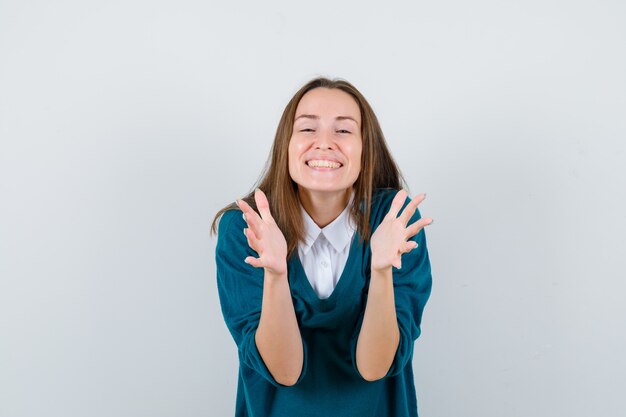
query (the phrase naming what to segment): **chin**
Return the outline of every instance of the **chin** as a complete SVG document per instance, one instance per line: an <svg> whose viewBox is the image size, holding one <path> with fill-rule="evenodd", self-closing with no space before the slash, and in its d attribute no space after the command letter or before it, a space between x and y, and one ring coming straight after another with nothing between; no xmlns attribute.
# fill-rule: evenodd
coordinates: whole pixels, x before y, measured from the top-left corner
<svg viewBox="0 0 626 417"><path fill-rule="evenodd" d="M334 186L330 185L326 186L309 186L302 184L298 184L299 190L305 190L308 192L312 192L321 193L326 192L331 193L344 192L352 188L352 185L338 186Z"/></svg>

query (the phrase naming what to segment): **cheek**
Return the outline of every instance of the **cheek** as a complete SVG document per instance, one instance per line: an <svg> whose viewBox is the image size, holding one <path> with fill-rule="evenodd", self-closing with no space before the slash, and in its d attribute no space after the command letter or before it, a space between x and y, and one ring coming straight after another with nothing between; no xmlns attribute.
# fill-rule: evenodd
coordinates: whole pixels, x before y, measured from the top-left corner
<svg viewBox="0 0 626 417"><path fill-rule="evenodd" d="M350 157L352 160L353 164L358 165L360 164L362 149L362 145L360 141L359 141L350 145L349 149L347 149L348 154L349 152Z"/></svg>
<svg viewBox="0 0 626 417"><path fill-rule="evenodd" d="M301 157L304 152L306 148L306 144L296 138L290 140L288 148L288 154L290 159L292 158L295 160Z"/></svg>
<svg viewBox="0 0 626 417"><path fill-rule="evenodd" d="M299 161L300 154L299 151L297 144L297 142L291 141L289 142L288 151L288 164L291 170L291 168L296 168Z"/></svg>

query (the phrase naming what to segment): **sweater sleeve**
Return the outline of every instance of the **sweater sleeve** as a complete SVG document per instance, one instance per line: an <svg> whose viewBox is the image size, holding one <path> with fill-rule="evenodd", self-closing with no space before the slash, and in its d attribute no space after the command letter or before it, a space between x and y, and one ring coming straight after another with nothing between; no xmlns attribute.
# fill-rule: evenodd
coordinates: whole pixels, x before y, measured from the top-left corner
<svg viewBox="0 0 626 417"><path fill-rule="evenodd" d="M384 378L392 377L401 373L412 358L414 343L421 333L421 321L425 305L430 295L432 284L432 277L424 227L417 234L409 239L418 243L417 247L402 255L402 267L399 269L392 266L392 271L396 314L400 336L398 347L391 366ZM362 310L354 333L351 340L351 351L353 367L358 375L362 377L356 365L356 346L364 315ZM417 208L407 225L414 223L422 217ZM410 201L408 196L400 212L401 214Z"/></svg>
<svg viewBox="0 0 626 417"><path fill-rule="evenodd" d="M218 293L224 320L238 348L238 353L241 366L249 367L270 383L277 387L287 387L278 382L269 371L262 358L256 345L255 336L260 319L263 295L264 273L263 268L257 268L243 261L248 256L258 257L258 253L249 246L243 230L247 225L240 210L231 210L224 212L220 220L215 255ZM304 358L303 369L297 383L301 381L305 374L307 359L306 345L303 340Z"/></svg>

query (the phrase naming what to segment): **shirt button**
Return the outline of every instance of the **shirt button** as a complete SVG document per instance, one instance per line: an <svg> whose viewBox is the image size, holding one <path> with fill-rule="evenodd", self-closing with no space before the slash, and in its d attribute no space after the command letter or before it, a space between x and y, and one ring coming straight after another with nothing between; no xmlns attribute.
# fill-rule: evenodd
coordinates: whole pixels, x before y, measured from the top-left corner
<svg viewBox="0 0 626 417"><path fill-rule="evenodd" d="M321 261L321 265L325 267L329 266L327 265L329 264L325 261Z"/></svg>

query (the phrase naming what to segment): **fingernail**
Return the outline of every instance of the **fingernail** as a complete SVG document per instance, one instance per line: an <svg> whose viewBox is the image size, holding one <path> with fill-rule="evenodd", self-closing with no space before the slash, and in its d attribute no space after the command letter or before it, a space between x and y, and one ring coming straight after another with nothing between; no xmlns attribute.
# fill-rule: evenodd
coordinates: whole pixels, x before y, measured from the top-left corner
<svg viewBox="0 0 626 417"><path fill-rule="evenodd" d="M431 219L431 220L429 224L430 225L435 221Z"/></svg>
<svg viewBox="0 0 626 417"><path fill-rule="evenodd" d="M237 199L235 202L238 207L240 207L239 202Z"/></svg>
<svg viewBox="0 0 626 417"><path fill-rule="evenodd" d="M260 188L257 187L255 190L255 192L257 192L261 191Z"/></svg>
<svg viewBox="0 0 626 417"><path fill-rule="evenodd" d="M245 213L242 213L242 218L245 219L243 220L247 222L246 218Z"/></svg>

